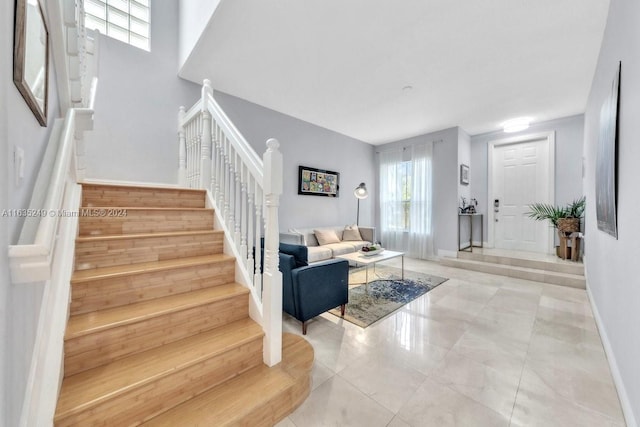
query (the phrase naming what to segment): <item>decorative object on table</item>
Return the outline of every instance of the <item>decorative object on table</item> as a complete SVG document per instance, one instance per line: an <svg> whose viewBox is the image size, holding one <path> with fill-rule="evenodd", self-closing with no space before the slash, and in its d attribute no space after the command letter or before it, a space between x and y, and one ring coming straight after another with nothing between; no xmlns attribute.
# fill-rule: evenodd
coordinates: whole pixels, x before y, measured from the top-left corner
<svg viewBox="0 0 640 427"><path fill-rule="evenodd" d="M617 127L619 100L619 83L621 72L621 63L618 63L610 91L601 108L600 117L600 131L596 163L596 216L598 229L603 231L617 239L617 190L616 186L617 174L616 168L617 160Z"/></svg>
<svg viewBox="0 0 640 427"><path fill-rule="evenodd" d="M465 185L469 185L469 166L461 163L460 168L460 184Z"/></svg>
<svg viewBox="0 0 640 427"><path fill-rule="evenodd" d="M584 196L562 207L544 203L536 203L529 205L530 212L525 213L531 218L535 220L549 220L554 228L558 229L558 234L560 241L560 249L556 249L558 256L565 259L570 258L577 261L579 249L579 243L580 221L584 214L586 203ZM573 251L573 257L571 253L571 248Z"/></svg>
<svg viewBox="0 0 640 427"><path fill-rule="evenodd" d="M362 199L366 199L368 196L368 191L366 187L365 183L361 182L354 190L354 194L357 199L357 214L356 225L359 225L359 208L360 200Z"/></svg>
<svg viewBox="0 0 640 427"><path fill-rule="evenodd" d="M413 300L426 293L449 279L431 275L405 271L405 280L400 280L398 269L391 267L379 267L380 274L391 277L387 279L379 279L369 282L367 286L363 285L349 287L349 301L344 315L344 319L354 324L364 328L385 317ZM350 283L360 272L358 268L350 273ZM333 309L328 312L340 317L340 309Z"/></svg>
<svg viewBox="0 0 640 427"><path fill-rule="evenodd" d="M470 202L467 206L467 202L465 197L461 197L461 205L459 208L459 213L462 214L475 214L476 212L476 208L478 204L477 200L475 198L471 198Z"/></svg>
<svg viewBox="0 0 640 427"><path fill-rule="evenodd" d="M337 172L303 166L299 166L298 191L298 195L309 195L331 197L339 197L339 173Z"/></svg>
<svg viewBox="0 0 640 427"><path fill-rule="evenodd" d="M376 255L384 251L384 247L383 249L379 244L375 244L371 245L365 246L364 247L360 249L360 253L365 256L371 256Z"/></svg>
<svg viewBox="0 0 640 427"><path fill-rule="evenodd" d="M41 126L46 126L48 97L49 53L49 36L40 1L17 0L15 12L14 61L13 81Z"/></svg>

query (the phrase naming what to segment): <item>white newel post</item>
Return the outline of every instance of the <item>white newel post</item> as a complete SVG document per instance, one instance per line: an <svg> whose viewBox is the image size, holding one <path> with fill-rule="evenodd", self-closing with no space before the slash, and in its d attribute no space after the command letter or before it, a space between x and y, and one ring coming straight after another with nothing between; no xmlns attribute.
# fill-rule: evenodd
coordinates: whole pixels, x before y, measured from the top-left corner
<svg viewBox="0 0 640 427"><path fill-rule="evenodd" d="M201 155L200 182L199 188L204 189L209 188L211 181L211 150L212 144L211 121L211 115L208 110L207 105L209 95L213 94L210 80L205 79L203 83L202 92L202 122Z"/></svg>
<svg viewBox="0 0 640 427"><path fill-rule="evenodd" d="M186 187L187 185L186 166L187 162L186 143L186 139L185 130L183 125L186 112L184 106L180 106L179 110L178 121L178 129L179 151L178 185L181 187Z"/></svg>
<svg viewBox="0 0 640 427"><path fill-rule="evenodd" d="M279 142L275 139L270 139L266 142L268 149L263 156L264 172L264 217L265 223L263 293L263 314L265 329L264 362L269 366L273 366L281 361L282 355L282 275L278 268L279 260L279 235L278 212L279 198L282 193L282 184L283 164L282 155L279 151Z"/></svg>

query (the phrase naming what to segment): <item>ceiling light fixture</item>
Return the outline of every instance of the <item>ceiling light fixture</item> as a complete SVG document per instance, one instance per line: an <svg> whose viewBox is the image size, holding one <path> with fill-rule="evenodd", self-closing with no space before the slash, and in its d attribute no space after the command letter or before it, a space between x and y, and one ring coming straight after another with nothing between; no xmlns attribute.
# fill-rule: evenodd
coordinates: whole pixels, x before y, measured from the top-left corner
<svg viewBox="0 0 640 427"><path fill-rule="evenodd" d="M406 85L408 86L404 86L403 89L402 87L403 91L407 92L412 90L414 88L410 85Z"/></svg>
<svg viewBox="0 0 640 427"><path fill-rule="evenodd" d="M527 117L518 117L520 118L515 118L507 121L502 124L504 132L511 133L521 131L526 129L530 127L531 118Z"/></svg>

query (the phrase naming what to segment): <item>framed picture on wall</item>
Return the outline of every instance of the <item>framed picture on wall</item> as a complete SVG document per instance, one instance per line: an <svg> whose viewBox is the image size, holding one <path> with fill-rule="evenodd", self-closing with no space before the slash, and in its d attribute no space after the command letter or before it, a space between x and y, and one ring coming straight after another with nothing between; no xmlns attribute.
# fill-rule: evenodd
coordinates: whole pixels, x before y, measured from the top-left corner
<svg viewBox="0 0 640 427"><path fill-rule="evenodd" d="M469 185L469 166L461 163L460 168L460 184L465 185Z"/></svg>
<svg viewBox="0 0 640 427"><path fill-rule="evenodd" d="M42 127L47 125L48 82L49 68L48 60L49 54L49 36L40 2L33 0L17 0L15 12L14 59L13 79L16 86Z"/></svg>
<svg viewBox="0 0 640 427"><path fill-rule="evenodd" d="M621 69L621 64L619 63L612 81L611 89L601 108L600 117L600 130L596 163L596 186L595 190L596 200L596 215L598 229L612 236L617 239L617 174L616 170L617 164L617 130L619 95L619 84Z"/></svg>
<svg viewBox="0 0 640 427"><path fill-rule="evenodd" d="M339 197L339 174L338 172L303 166L299 166L298 191L298 195L309 195L331 197Z"/></svg>

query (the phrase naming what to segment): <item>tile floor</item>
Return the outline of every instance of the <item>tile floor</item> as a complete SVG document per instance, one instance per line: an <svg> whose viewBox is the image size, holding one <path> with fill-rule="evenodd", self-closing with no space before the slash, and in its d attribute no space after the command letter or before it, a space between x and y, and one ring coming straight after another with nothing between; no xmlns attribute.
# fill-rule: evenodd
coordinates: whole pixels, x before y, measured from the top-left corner
<svg viewBox="0 0 640 427"><path fill-rule="evenodd" d="M405 269L448 277L448 281L384 319L364 329L326 313L309 323L307 338L315 349L311 396L294 412L277 427L345 426L414 426L594 426L619 427L625 425L620 405L603 348L585 291L540 283L445 267L433 262L405 259ZM300 334L300 323L285 314L284 331ZM399 266L399 259L387 262Z"/></svg>

